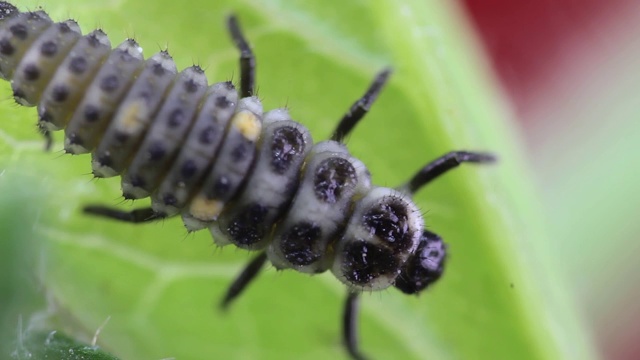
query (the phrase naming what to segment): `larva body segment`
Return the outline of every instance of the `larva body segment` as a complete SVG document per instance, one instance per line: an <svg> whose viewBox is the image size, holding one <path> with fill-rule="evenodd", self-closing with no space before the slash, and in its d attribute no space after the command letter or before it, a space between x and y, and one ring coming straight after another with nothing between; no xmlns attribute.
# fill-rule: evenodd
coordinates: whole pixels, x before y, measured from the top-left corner
<svg viewBox="0 0 640 360"><path fill-rule="evenodd" d="M18 65L11 80L14 97L19 104L26 106L34 106L39 103L41 96L59 67L71 48L81 38L81 32L77 23L71 19L67 21L50 26L31 45ZM57 130L56 126L52 126L52 130ZM44 121L43 126L48 126Z"/></svg>
<svg viewBox="0 0 640 360"><path fill-rule="evenodd" d="M193 66L182 71L175 80L161 107L156 114L149 129L128 166L127 170L122 176L122 187L125 198L136 199L148 197L152 191L156 189L165 173L171 164L189 129L193 118L207 89L207 80L203 70L197 66Z"/></svg>
<svg viewBox="0 0 640 360"><path fill-rule="evenodd" d="M238 94L234 86L229 82L222 82L210 86L197 114L192 127L176 159L158 189L151 195L153 211L171 216L178 214L187 204L194 194L197 185L214 160L217 154L238 101Z"/></svg>
<svg viewBox="0 0 640 360"><path fill-rule="evenodd" d="M60 130L66 127L71 115L76 109L78 103L84 95L84 91L104 61L111 50L111 44L105 33L100 30L96 30L91 33L79 39L70 50L68 55L58 67L53 77L49 82L43 93L38 105L38 113L40 120L40 127L50 131Z"/></svg>
<svg viewBox="0 0 640 360"><path fill-rule="evenodd" d="M119 104L139 71L143 62L142 49L133 39L127 39L112 51L88 87L84 97L76 108L65 130L64 148L67 153L76 154L88 153L97 147Z"/></svg>
<svg viewBox="0 0 640 360"><path fill-rule="evenodd" d="M370 176L364 164L350 155L345 147L339 145L332 141L325 141L315 145L312 150L303 176L303 180L287 216L276 230L267 252L274 265L281 269L294 267L300 271L310 273L319 273L328 269L333 261L334 254L330 247L334 239L344 227L345 214L349 213L353 198L361 196L370 189Z"/></svg>
<svg viewBox="0 0 640 360"><path fill-rule="evenodd" d="M108 36L100 29L83 36L77 23L71 19L54 24L44 11L22 12L8 2L0 1L0 77L11 81L14 97L19 104L38 107L38 125L46 137L49 131L65 130L64 150L72 154L91 153L91 168L95 177L121 176L123 194L126 199L151 198L152 207L126 212L103 206L85 206L86 213L138 224L180 214L188 231L208 229L217 245L229 245L260 252L231 285L221 305L225 308L253 280L267 259L278 269L290 269L313 274L330 270L349 290L344 316L344 340L350 354L357 359L364 359L358 351L354 326L358 295L362 291L377 291L393 286L407 294L420 293L442 275L447 249L439 236L426 230L423 215L410 197L423 186L461 163L490 163L496 159L492 154L452 151L422 167L407 183L395 189L374 186L365 164L351 155L342 140L366 114L392 72L388 68L379 73L366 92L343 117L330 140L314 143L310 133L283 108L265 112L259 99L254 94L255 58L234 16L228 19L228 29L240 54L241 79L239 91L228 81L209 84L203 70L195 65L179 72L170 54L164 50L144 60L140 46L129 38L112 50Z"/></svg>
<svg viewBox="0 0 640 360"><path fill-rule="evenodd" d="M241 99L232 117L220 149L214 162L206 174L202 185L189 206L183 213L183 219L188 230L195 231L207 228L216 221L226 205L240 190L256 156L256 143L259 139L262 129L262 105L256 97L249 97ZM217 239L220 245L227 244L223 239Z"/></svg>
<svg viewBox="0 0 640 360"><path fill-rule="evenodd" d="M239 247L249 249L258 249L265 248L271 240L271 233L274 223L280 219L290 203L299 186L299 173L313 142L307 129L290 119L288 112L282 109L278 109L265 113L263 135L260 141L258 155L252 172L249 176L244 190L233 203L224 210L217 221L209 227L215 240L219 242L227 240Z"/></svg>
<svg viewBox="0 0 640 360"><path fill-rule="evenodd" d="M163 50L145 61L143 69L134 80L129 91L116 107L117 109L106 130L97 148L92 154L92 171L96 177L111 177L122 174L125 170L153 120L158 109L164 100L165 94L172 84L177 73L176 65L170 55Z"/></svg>
<svg viewBox="0 0 640 360"><path fill-rule="evenodd" d="M19 13L16 8L10 5L3 5L1 9L2 13L0 18L3 22L0 32L0 55L0 76L6 80L11 80L14 73L20 61L30 46L40 35L44 31L52 25L53 23L47 14L42 11Z"/></svg>

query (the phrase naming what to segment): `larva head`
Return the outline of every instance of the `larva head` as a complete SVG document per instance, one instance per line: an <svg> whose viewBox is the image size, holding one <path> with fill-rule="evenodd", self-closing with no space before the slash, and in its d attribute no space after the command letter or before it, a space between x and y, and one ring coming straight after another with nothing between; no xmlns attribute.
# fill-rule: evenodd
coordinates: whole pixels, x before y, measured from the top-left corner
<svg viewBox="0 0 640 360"><path fill-rule="evenodd" d="M422 230L417 249L409 258L402 267L401 273L395 281L394 286L406 294L417 294L439 279L443 272L446 259L446 246L439 236L427 230ZM496 161L496 156L486 153L463 151L452 151L428 163L423 167L405 184L397 188L404 193L412 195L424 186L448 171L455 168L464 163L488 164Z"/></svg>
<svg viewBox="0 0 640 360"><path fill-rule="evenodd" d="M439 279L443 273L446 260L446 245L439 236L426 230L423 230L418 247L416 251L403 266L401 273L397 278L394 286L406 294L417 294Z"/></svg>
<svg viewBox="0 0 640 360"><path fill-rule="evenodd" d="M406 262L412 258L418 247L424 224L422 215L410 197L396 190L387 188L375 188L356 203L355 208L342 237L336 244L335 255L332 271L337 278L354 290L365 290L372 291L384 289L394 284L397 278L401 273Z"/></svg>

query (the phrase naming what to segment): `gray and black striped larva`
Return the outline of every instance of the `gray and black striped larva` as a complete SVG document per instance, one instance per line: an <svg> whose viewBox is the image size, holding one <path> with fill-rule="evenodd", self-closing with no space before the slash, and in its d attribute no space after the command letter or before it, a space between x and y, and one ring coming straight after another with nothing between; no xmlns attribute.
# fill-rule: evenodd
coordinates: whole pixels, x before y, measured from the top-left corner
<svg viewBox="0 0 640 360"><path fill-rule="evenodd" d="M364 359L357 346L356 318L359 293L380 290L392 286L407 294L419 293L442 276L447 250L440 236L425 229L423 217L411 196L423 186L461 163L492 163L495 159L492 154L461 151L450 152L425 165L408 181L395 189L373 186L366 166L348 152L342 141L371 107L391 73L387 68L379 73L362 97L355 102L340 121L330 140L314 143L308 129L291 119L285 108L264 112L258 97L254 96L255 58L233 15L226 24L240 55L240 91L230 81L209 85L202 69L196 65L179 72L170 55L164 50L145 60L137 43L129 38L113 49L107 35L99 29L83 36L75 20L54 23L43 10L22 12L8 2L0 2L0 76L11 82L15 100L23 106L37 106L39 128L50 142L49 131L65 130L64 150L72 154L91 153L93 174L100 178L120 175L125 199L151 198L152 207L127 212L103 206L86 206L85 213L138 224L179 215L190 232L207 228L218 246L230 244L258 253L231 285L221 305L225 308L232 304L268 261L278 269L291 269L312 274L330 270L349 290L343 316L343 341L352 358Z"/></svg>

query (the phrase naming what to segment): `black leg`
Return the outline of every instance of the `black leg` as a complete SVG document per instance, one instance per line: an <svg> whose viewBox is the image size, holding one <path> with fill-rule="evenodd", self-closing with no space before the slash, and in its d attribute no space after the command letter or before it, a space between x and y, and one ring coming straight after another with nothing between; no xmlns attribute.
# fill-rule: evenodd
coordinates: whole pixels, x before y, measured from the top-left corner
<svg viewBox="0 0 640 360"><path fill-rule="evenodd" d="M96 216L108 218L125 222L136 223L146 223L164 218L164 216L153 211L152 208L143 208L130 211L123 211L109 207L97 205L90 205L83 208L84 213Z"/></svg>
<svg viewBox="0 0 640 360"><path fill-rule="evenodd" d="M45 151L50 151L53 145L53 139L50 131L44 129L40 129L40 133L41 133L45 140Z"/></svg>
<svg viewBox="0 0 640 360"><path fill-rule="evenodd" d="M233 41L240 52L240 95L242 98L251 96L254 94L256 61L255 57L240 28L237 18L233 15L232 15L227 18L227 27Z"/></svg>
<svg viewBox="0 0 640 360"><path fill-rule="evenodd" d="M366 360L367 358L359 352L358 345L358 330L357 326L359 303L359 293L355 293L350 291L346 301L343 316L343 340L348 352L354 360Z"/></svg>
<svg viewBox="0 0 640 360"><path fill-rule="evenodd" d="M363 96L356 101L342 118L331 137L331 140L342 142L345 136L349 134L357 124L369 110L371 106L378 96L389 77L391 73L391 68L386 68L376 75L374 80Z"/></svg>
<svg viewBox="0 0 640 360"><path fill-rule="evenodd" d="M220 304L220 308L223 310L227 310L230 305L246 288L256 277L260 270L261 270L267 259L267 254L263 251L249 262L239 275L233 282L228 289L223 299Z"/></svg>
<svg viewBox="0 0 640 360"><path fill-rule="evenodd" d="M410 181L405 185L405 189L412 194L419 190L421 187L435 179L441 175L465 162L472 163L494 163L497 159L495 156L489 153L479 153L463 151L453 151L442 156L434 160L426 165L416 173Z"/></svg>

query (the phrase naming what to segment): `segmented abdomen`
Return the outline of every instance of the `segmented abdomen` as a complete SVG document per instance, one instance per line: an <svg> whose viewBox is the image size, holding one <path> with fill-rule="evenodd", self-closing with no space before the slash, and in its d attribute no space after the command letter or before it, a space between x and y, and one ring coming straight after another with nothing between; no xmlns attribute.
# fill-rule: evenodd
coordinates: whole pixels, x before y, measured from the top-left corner
<svg viewBox="0 0 640 360"><path fill-rule="evenodd" d="M153 210L166 216L181 214L188 230L210 229L217 244L232 244L250 250L266 249L269 259L276 267L314 273L331 269L338 278L353 288L376 290L392 285L405 263L416 251L423 226L422 216L409 197L393 189L371 187L369 174L363 163L351 156L344 145L334 141L324 141L314 145L308 130L291 119L286 109L277 109L264 113L260 101L255 97L240 98L230 81L209 85L202 69L194 65L178 73L171 56L165 50L145 60L140 46L129 38L113 50L105 33L98 29L84 36L73 19L54 24L44 11L20 12L8 3L0 1L0 76L11 81L15 100L24 106L38 106L39 126L44 132L65 129L64 149L71 154L92 153L92 173L97 177L121 176L124 197L130 199L151 198Z"/></svg>

